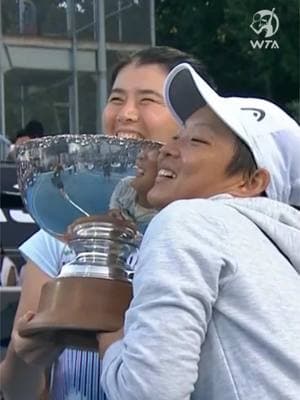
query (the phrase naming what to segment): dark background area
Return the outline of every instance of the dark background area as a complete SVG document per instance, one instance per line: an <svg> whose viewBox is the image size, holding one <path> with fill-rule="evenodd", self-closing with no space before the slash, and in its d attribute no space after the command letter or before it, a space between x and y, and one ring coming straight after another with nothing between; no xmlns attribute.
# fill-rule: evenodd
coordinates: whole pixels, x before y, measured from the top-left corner
<svg viewBox="0 0 300 400"><path fill-rule="evenodd" d="M157 44L173 46L192 53L200 58L207 66L210 73L214 78L222 95L236 95L262 97L267 98L278 104L300 121L299 96L300 85L299 74L300 69L299 34L299 0L189 0L185 2L178 0L156 0L156 34ZM253 16L256 12L264 9L273 10L279 19L279 30L268 40L276 40L279 48L271 48L253 49L249 41L261 40L265 39L263 34L257 35L250 27Z"/></svg>

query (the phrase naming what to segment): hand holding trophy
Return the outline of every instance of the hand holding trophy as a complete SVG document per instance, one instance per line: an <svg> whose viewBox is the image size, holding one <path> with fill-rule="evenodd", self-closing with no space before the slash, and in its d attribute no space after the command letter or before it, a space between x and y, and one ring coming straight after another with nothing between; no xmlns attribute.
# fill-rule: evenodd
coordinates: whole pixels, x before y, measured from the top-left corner
<svg viewBox="0 0 300 400"><path fill-rule="evenodd" d="M132 261L141 241L142 235L139 230L139 221L145 226L154 214L153 210L142 206L138 207L138 217L131 220L126 217L131 210L120 209L119 214L115 207L116 201L129 204L131 209L133 204L130 195L138 191L133 190L138 159L145 153L157 153L161 145L155 142L132 139L122 139L101 135L61 135L28 141L18 149L18 181L23 200L30 214L41 228L58 238L67 241L75 256L71 262L63 266L58 277L52 281L45 284L42 289L38 311L34 318L25 325L20 333L24 336L45 335L61 346L93 349L97 348L96 332L114 331L122 327L125 312L128 307L132 296L131 281L133 274ZM142 174L147 176L147 170Z"/></svg>

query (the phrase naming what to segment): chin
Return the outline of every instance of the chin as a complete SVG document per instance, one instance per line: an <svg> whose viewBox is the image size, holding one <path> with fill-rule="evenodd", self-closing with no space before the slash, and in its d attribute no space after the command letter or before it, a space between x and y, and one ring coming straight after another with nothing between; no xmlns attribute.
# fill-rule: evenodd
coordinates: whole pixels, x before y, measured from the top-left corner
<svg viewBox="0 0 300 400"><path fill-rule="evenodd" d="M151 206L152 207L158 210L160 210L172 202L166 197L162 196L162 194L156 193L151 190L148 192L147 199L149 203Z"/></svg>

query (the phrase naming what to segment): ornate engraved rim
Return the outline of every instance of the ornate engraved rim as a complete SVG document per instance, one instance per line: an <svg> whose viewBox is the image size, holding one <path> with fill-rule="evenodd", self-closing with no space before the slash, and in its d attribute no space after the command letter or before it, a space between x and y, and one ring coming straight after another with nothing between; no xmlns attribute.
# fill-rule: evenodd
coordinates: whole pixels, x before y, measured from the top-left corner
<svg viewBox="0 0 300 400"><path fill-rule="evenodd" d="M120 153L128 152L129 156L132 149L136 150L145 148L150 149L159 149L163 144L159 142L143 139L120 138L115 136L92 134L81 134L79 135L67 134L51 136L46 136L42 138L32 139L23 144L17 146L17 173L19 189L26 205L26 197L25 193L28 186L34 182L36 176L40 173L45 171L38 171L44 164L42 157L43 152L52 147L61 143L66 144L78 144L82 150L82 154L79 148L78 154L81 154L81 163L83 158L90 158L85 162L91 162L91 152L83 154L85 146L94 145L99 146L103 144L111 146L115 145L120 148ZM77 163L77 156L76 151L68 153L67 151L56 154L66 154L71 164L73 165ZM51 171L55 170L55 166L54 166L48 170ZM56 155L54 151L52 155ZM95 161L98 161L95 156Z"/></svg>
<svg viewBox="0 0 300 400"><path fill-rule="evenodd" d="M78 135L70 134L64 134L60 135L47 136L40 138L32 139L16 147L17 160L19 160L22 155L32 149L36 149L38 148L43 149L50 148L54 144L56 144L63 140L66 143L74 143L81 144L82 146L94 143L95 144L99 144L105 142L111 145L115 144L120 145L128 146L133 145L140 145L141 147L144 145L148 147L159 148L163 145L163 143L146 139L128 138L120 138L116 136L105 135L101 134L82 134Z"/></svg>

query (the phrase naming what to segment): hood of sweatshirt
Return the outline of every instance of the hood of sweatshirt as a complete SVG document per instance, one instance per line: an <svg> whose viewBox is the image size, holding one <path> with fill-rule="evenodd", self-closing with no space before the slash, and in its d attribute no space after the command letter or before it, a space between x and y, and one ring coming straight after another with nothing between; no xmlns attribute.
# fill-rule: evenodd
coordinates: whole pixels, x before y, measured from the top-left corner
<svg viewBox="0 0 300 400"><path fill-rule="evenodd" d="M210 199L215 200L222 199L223 204L227 206L235 209L243 215L251 220L264 233L290 262L299 274L300 272L300 211L286 204L266 198L261 197L253 198L234 198L229 195L220 195Z"/></svg>

